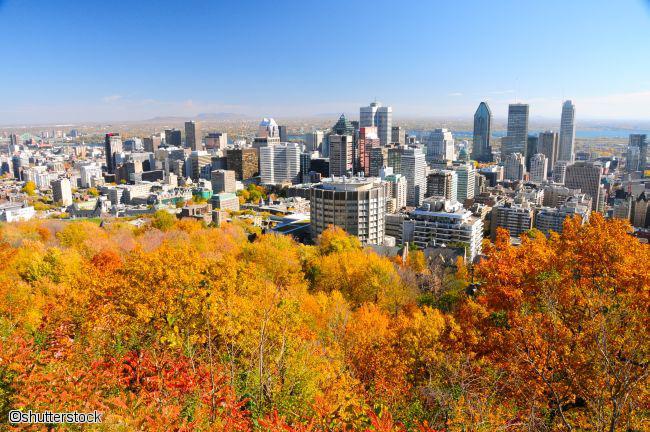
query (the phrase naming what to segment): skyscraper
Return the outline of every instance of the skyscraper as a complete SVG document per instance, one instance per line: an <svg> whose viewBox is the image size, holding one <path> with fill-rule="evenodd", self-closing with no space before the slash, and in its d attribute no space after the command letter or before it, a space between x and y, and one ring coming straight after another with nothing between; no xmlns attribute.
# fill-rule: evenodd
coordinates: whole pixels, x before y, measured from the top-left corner
<svg viewBox="0 0 650 432"><path fill-rule="evenodd" d="M288 140L287 130L287 126L281 125L279 125L278 128L279 137L281 142L287 142Z"/></svg>
<svg viewBox="0 0 650 432"><path fill-rule="evenodd" d="M436 129L431 133L426 158L428 162L437 161L451 161L455 160L454 141L452 133L448 130L443 128L444 129Z"/></svg>
<svg viewBox="0 0 650 432"><path fill-rule="evenodd" d="M227 164L227 169L235 171L237 180L243 180L251 178L259 174L259 150L254 148L247 148L241 149L231 149L226 152Z"/></svg>
<svg viewBox="0 0 650 432"><path fill-rule="evenodd" d="M603 199L600 195L601 189L601 183L602 171L599 165L589 162L580 161L566 167L565 186L574 189L581 189L582 192L588 194L592 199L592 210L598 211L599 201Z"/></svg>
<svg viewBox="0 0 650 432"><path fill-rule="evenodd" d="M404 148L400 150L401 156L400 161L401 167L400 172L407 180L407 206L417 206L421 204L426 192L426 159L420 148Z"/></svg>
<svg viewBox="0 0 650 432"><path fill-rule="evenodd" d="M509 104L507 131L507 135L502 140L502 144L501 155L503 160L508 155L514 153L520 153L525 156L526 154L528 135L528 129L529 107L527 104L517 104Z"/></svg>
<svg viewBox="0 0 650 432"><path fill-rule="evenodd" d="M550 176L552 172L558 157L558 133L551 131L547 131L543 132L540 132L538 138L538 144L537 148L538 152L546 156L547 160L547 176Z"/></svg>
<svg viewBox="0 0 650 432"><path fill-rule="evenodd" d="M452 170L432 170L427 176L427 188L426 197L443 197L447 200L452 201L457 201L458 176L456 172Z"/></svg>
<svg viewBox="0 0 650 432"><path fill-rule="evenodd" d="M176 129L168 129L166 130L165 131L165 142L167 146L180 147L182 146L182 142L181 131Z"/></svg>
<svg viewBox="0 0 650 432"><path fill-rule="evenodd" d="M322 131L315 131L307 133L305 136L306 148L307 152L317 151L321 151L321 147L323 142L324 135Z"/></svg>
<svg viewBox="0 0 650 432"><path fill-rule="evenodd" d="M476 169L472 163L462 163L454 166L453 168L458 177L457 194L457 200L464 205L467 200L473 199L475 195L476 173Z"/></svg>
<svg viewBox="0 0 650 432"><path fill-rule="evenodd" d="M491 111L486 102L481 102L476 111L474 116L473 145L471 153L471 159L481 162L492 162L492 152L490 140L491 132L491 120L492 116Z"/></svg>
<svg viewBox="0 0 650 432"><path fill-rule="evenodd" d="M185 122L186 147L190 147L192 151L202 150L201 135L200 131L197 124L193 121Z"/></svg>
<svg viewBox="0 0 650 432"><path fill-rule="evenodd" d="M363 171L366 176L370 176L370 157L372 149L380 147L380 141L377 134L377 127L360 127L358 139L358 165L357 172Z"/></svg>
<svg viewBox="0 0 650 432"><path fill-rule="evenodd" d="M400 126L392 126L391 137L391 142L394 143L398 143L404 145L406 140L406 132L404 128Z"/></svg>
<svg viewBox="0 0 650 432"><path fill-rule="evenodd" d="M563 103L562 109L560 130L559 143L559 152L558 159L560 160L572 162L574 158L575 124L574 126L575 112L575 107L570 99Z"/></svg>
<svg viewBox="0 0 650 432"><path fill-rule="evenodd" d="M392 141L392 107L388 106L384 106L379 102L372 102L369 106L360 108L360 116L359 127L377 127L377 132L382 146L386 145Z"/></svg>
<svg viewBox="0 0 650 432"><path fill-rule="evenodd" d="M530 162L530 167L529 171L530 175L530 181L540 183L546 179L548 171L547 167L548 163L548 160L545 155L541 153L537 153L531 157Z"/></svg>
<svg viewBox="0 0 650 432"><path fill-rule="evenodd" d="M282 143L274 146L261 147L259 155L261 183L266 184L299 183L300 165L300 146L295 143Z"/></svg>
<svg viewBox="0 0 650 432"><path fill-rule="evenodd" d="M105 150L106 164L108 173L113 174L115 173L115 153L122 152L123 148L121 139L120 134L116 133L109 133L105 135Z"/></svg>
<svg viewBox="0 0 650 432"><path fill-rule="evenodd" d="M525 171L525 160L523 154L516 152L518 153L512 153L507 155L505 161L505 178L509 180L523 180Z"/></svg>
<svg viewBox="0 0 650 432"><path fill-rule="evenodd" d="M648 142L646 134L630 134L629 139L629 148L635 147L638 148L638 157L638 162L637 166L635 170L642 171L648 169L647 156L647 150Z"/></svg>
<svg viewBox="0 0 650 432"><path fill-rule="evenodd" d="M345 135L333 134L329 136L330 154L330 176L345 176L350 174L353 168L353 139L351 135Z"/></svg>

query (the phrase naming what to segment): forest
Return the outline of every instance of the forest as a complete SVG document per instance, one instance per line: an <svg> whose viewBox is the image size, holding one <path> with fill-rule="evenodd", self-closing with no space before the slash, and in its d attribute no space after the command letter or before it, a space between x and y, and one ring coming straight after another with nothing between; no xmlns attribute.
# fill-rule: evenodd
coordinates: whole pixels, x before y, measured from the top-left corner
<svg viewBox="0 0 650 432"><path fill-rule="evenodd" d="M8 410L103 412L103 423L94 426L64 425L59 430L280 432L369 431L381 432L486 431L641 431L650 429L649 371L650 353L650 247L632 236L628 223L593 215L587 224L567 219L562 234L548 237L534 230L523 236L520 246L511 246L507 232L500 232L493 244L486 241L483 260L475 264L428 259L419 250L393 258L378 255L338 228L329 228L314 246L300 245L287 236L253 233L244 225L228 224L218 228L156 214L145 226L136 227L123 220L104 224L47 220L1 225L0 235L0 430L6 426ZM41 424L20 430L48 430Z"/></svg>

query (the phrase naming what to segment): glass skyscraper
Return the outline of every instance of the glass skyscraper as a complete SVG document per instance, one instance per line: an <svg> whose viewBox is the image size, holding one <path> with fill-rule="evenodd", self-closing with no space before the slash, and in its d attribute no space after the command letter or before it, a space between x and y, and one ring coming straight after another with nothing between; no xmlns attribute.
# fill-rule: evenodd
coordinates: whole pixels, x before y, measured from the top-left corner
<svg viewBox="0 0 650 432"><path fill-rule="evenodd" d="M570 99L563 103L562 109L559 142L559 151L558 160L573 162L574 158L575 124L574 126L575 111L575 107Z"/></svg>
<svg viewBox="0 0 650 432"><path fill-rule="evenodd" d="M502 161L508 155L514 153L519 153L525 156L527 147L528 135L528 129L529 107L527 104L509 104L507 131L507 136L502 139L502 146L501 153Z"/></svg>
<svg viewBox="0 0 650 432"><path fill-rule="evenodd" d="M474 118L473 145L471 155L471 159L481 162L492 162L492 151L490 142L491 128L491 120L492 116L491 111L486 102L481 102L478 107L475 113Z"/></svg>

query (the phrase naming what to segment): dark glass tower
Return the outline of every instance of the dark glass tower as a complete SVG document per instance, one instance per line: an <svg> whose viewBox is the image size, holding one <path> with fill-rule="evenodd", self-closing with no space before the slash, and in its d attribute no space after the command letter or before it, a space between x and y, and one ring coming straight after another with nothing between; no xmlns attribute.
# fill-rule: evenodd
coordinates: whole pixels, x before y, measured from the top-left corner
<svg viewBox="0 0 650 432"><path fill-rule="evenodd" d="M489 107L486 102L481 102L478 107L475 113L474 118L473 145L471 155L471 159L481 162L492 162L492 151L490 142L491 128L491 119L492 115Z"/></svg>

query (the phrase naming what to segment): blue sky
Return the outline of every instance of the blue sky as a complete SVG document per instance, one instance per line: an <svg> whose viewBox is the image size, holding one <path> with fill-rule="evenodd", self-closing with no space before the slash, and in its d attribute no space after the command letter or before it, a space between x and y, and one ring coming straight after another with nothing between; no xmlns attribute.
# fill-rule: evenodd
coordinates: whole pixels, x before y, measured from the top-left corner
<svg viewBox="0 0 650 432"><path fill-rule="evenodd" d="M471 116L479 101L488 99L496 116L505 117L507 104L516 100L531 103L531 117L558 118L562 99L573 98L579 118L650 119L650 4L648 0L441 1L333 0L148 1L0 0L0 124L14 123L144 119L160 115L192 116L202 112L229 112L280 117L354 111L375 98L393 106L395 117L422 116L457 118Z"/></svg>

